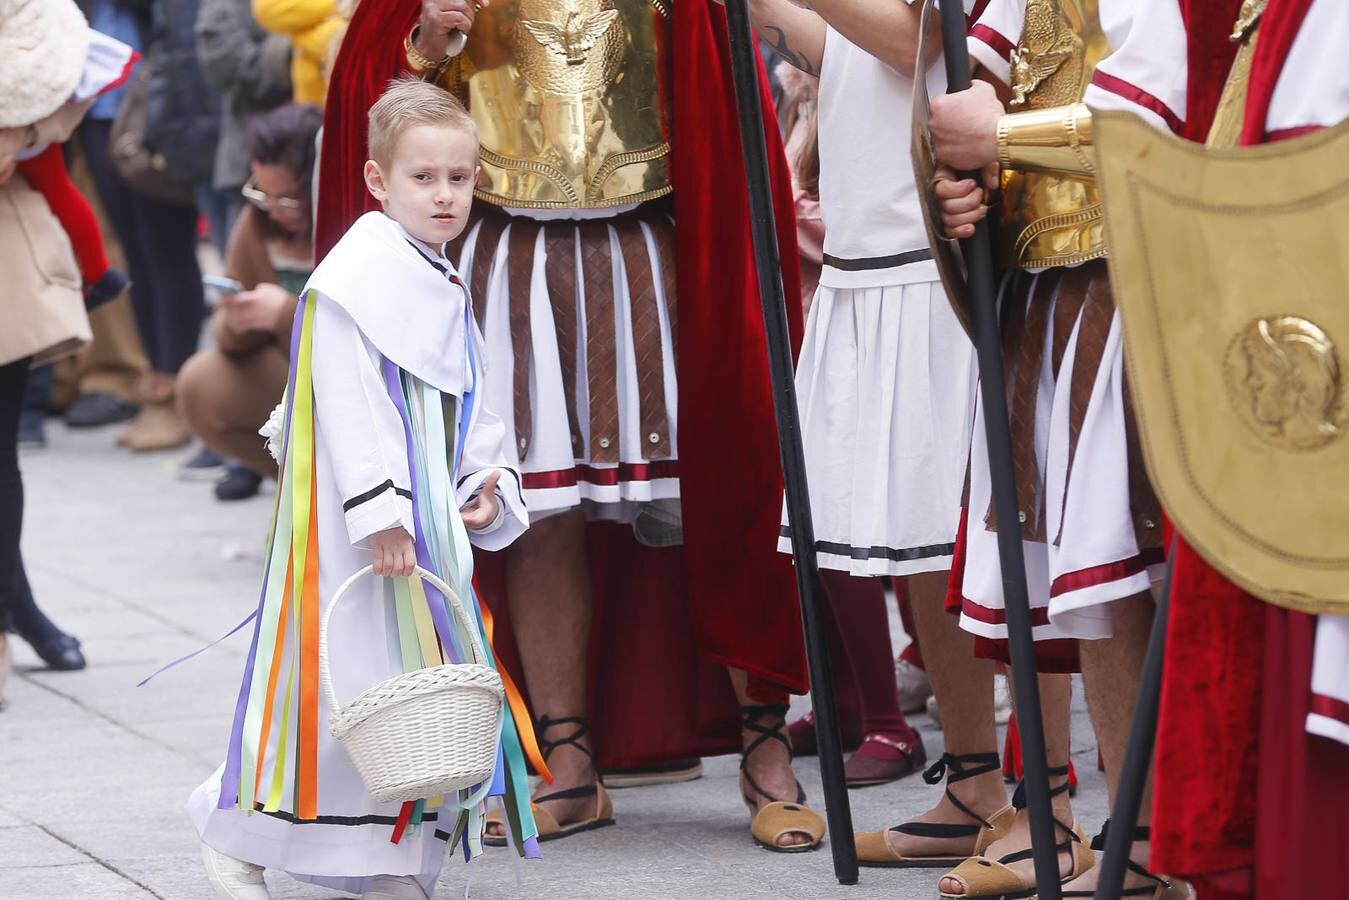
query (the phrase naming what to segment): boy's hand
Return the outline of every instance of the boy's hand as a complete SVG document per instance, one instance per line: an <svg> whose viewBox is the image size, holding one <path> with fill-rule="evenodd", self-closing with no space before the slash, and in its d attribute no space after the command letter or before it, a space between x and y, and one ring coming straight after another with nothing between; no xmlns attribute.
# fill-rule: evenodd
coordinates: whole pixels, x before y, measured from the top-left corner
<svg viewBox="0 0 1349 900"><path fill-rule="evenodd" d="M496 487L500 479L500 471L494 471L489 474L477 496L468 504L461 509L461 514L465 527L474 531L480 531L492 525L500 513L500 502L496 495Z"/></svg>
<svg viewBox="0 0 1349 900"><path fill-rule="evenodd" d="M410 576L416 564L416 556L414 540L401 525L374 534L371 539L372 561L374 574L381 577Z"/></svg>

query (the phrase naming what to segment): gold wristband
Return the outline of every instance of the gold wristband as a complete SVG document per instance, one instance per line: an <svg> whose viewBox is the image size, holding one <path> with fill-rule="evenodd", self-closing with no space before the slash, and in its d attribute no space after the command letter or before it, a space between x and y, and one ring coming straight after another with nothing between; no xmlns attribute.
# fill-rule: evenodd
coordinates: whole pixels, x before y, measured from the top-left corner
<svg viewBox="0 0 1349 900"><path fill-rule="evenodd" d="M439 68L451 57L447 55L439 60L432 60L426 57L417 50L415 44L421 24L416 24L405 39L404 46L406 58L409 65L413 70L419 73Z"/></svg>
<svg viewBox="0 0 1349 900"><path fill-rule="evenodd" d="M1049 172L1084 177L1094 176L1095 170L1091 154L1093 136L1091 111L1084 103L1066 106L1008 114L1000 118L997 128L997 147L999 164L1004 170Z"/></svg>

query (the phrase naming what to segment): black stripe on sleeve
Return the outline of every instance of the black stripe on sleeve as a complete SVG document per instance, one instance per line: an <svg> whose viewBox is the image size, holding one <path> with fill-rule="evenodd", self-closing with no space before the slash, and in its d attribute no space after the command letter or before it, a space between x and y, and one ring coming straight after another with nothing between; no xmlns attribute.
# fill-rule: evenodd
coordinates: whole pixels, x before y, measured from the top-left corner
<svg viewBox="0 0 1349 900"><path fill-rule="evenodd" d="M388 490L393 490L397 495L412 500L413 496L410 490L396 487L393 481L389 479L373 488L347 500L343 504L344 513L361 504L373 499Z"/></svg>

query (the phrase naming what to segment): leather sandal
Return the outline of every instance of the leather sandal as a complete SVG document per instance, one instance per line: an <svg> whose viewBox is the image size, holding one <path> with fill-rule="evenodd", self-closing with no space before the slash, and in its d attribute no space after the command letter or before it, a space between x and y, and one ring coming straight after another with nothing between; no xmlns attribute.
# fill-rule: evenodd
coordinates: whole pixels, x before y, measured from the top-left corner
<svg viewBox="0 0 1349 900"><path fill-rule="evenodd" d="M616 824L612 803L600 778L595 783L550 793L534 798L531 804L538 832L537 841L545 842ZM536 733L545 763L558 747L568 745L584 753L594 763L593 753L579 741L591 731L588 721L583 717L550 718L544 714L536 724ZM592 817L565 823L560 822L540 804L556 800L573 799L595 797L595 813ZM503 834L483 834L483 845L497 847L508 845L504 831L507 827L499 810L488 814L485 824L503 828ZM573 725L575 730L560 739L550 740L545 737L547 730L562 725Z"/></svg>
<svg viewBox="0 0 1349 900"><path fill-rule="evenodd" d="M740 768L741 775L754 793L772 802L758 808L751 796L742 790L742 797L751 816L750 832L758 845L773 852L794 853L814 851L820 847L826 830L825 819L806 806L807 796L798 780L796 784L797 796L795 802L779 801L762 789L749 772L748 760L757 749L770 740L781 741L791 757L791 745L781 726L789 709L786 705L754 705L741 707L743 728L758 735L743 752ZM809 843L784 846L777 843L788 834L800 834L809 837ZM772 716L777 723L771 727L760 724L758 720L764 715Z"/></svg>
<svg viewBox="0 0 1349 900"><path fill-rule="evenodd" d="M1126 869L1152 883L1148 885L1131 888L1123 888L1117 896L1148 898L1152 900L1179 900L1190 895L1189 890L1180 882L1170 882L1130 859L1126 861ZM1091 841L1091 850L1099 852L1104 852L1110 822L1107 818L1100 832ZM1062 898L1089 898L1095 896L1096 890L1065 890L1060 893ZM1135 827L1132 837L1133 842L1150 841L1150 828L1146 826Z"/></svg>
<svg viewBox="0 0 1349 900"><path fill-rule="evenodd" d="M943 877L959 878L967 889L958 895L940 891L941 900L970 900L974 898L995 898L999 900L1015 900L1034 896L1037 891L1033 876L1029 883L1010 868L1008 864L1033 859L1033 848L1027 848L1004 855L995 861L980 855L966 859ZM1078 824L1066 825L1055 818L1052 823L1069 837L1055 846L1056 856L1065 852L1071 853L1072 864L1069 873L1061 876L1060 883L1071 881L1091 869L1095 862L1094 855L1087 845L1086 837ZM1026 806L1023 781L1018 787L1013 798L1012 807L1019 814ZM1065 777L1069 771L1067 766L1048 768L1050 777ZM1069 788L1066 781L1050 791L1050 798L1067 792Z"/></svg>
<svg viewBox="0 0 1349 900"><path fill-rule="evenodd" d="M980 816L963 803L951 790L951 785L978 776L999 771L1000 763L998 753L956 755L946 753L923 773L924 782L934 785L946 778L945 795L954 807L973 820L973 824L910 822L898 825L884 831L862 833L855 836L858 864L869 867L955 867L969 857L981 855L986 847L1004 836L1010 829L1015 816L1015 809L1009 805L986 819ZM890 832L926 838L946 839L975 838L973 853L956 856L903 856L894 850L887 837Z"/></svg>

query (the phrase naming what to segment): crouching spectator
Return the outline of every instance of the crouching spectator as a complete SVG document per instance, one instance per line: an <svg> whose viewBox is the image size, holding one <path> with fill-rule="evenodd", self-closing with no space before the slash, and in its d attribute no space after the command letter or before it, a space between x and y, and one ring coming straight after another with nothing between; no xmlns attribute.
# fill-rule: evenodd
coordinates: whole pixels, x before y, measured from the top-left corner
<svg viewBox="0 0 1349 900"><path fill-rule="evenodd" d="M215 347L197 353L185 365L180 376L179 409L194 433L210 448L230 460L227 476L215 486L216 496L224 501L255 496L264 477L275 477L276 466L258 432L283 394L287 380L289 342L297 295L313 270L311 183L322 111L313 106L287 105L254 118L249 128L250 178L241 191L248 202L230 234L224 272L243 289L222 295L209 325Z"/></svg>

